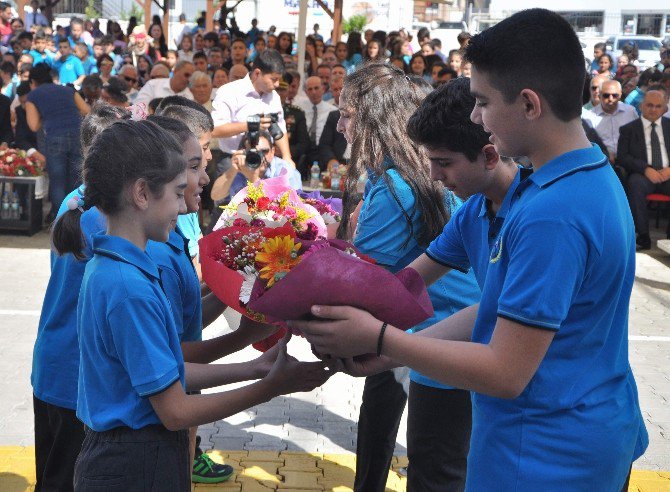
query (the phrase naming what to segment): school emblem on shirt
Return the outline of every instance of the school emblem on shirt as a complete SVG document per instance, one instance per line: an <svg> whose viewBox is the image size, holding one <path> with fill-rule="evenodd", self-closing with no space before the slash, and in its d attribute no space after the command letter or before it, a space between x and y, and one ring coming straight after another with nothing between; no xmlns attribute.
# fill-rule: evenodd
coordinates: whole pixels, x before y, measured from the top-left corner
<svg viewBox="0 0 670 492"><path fill-rule="evenodd" d="M499 261L502 255L503 243L503 236L499 235L491 250L490 255L490 264L496 263Z"/></svg>

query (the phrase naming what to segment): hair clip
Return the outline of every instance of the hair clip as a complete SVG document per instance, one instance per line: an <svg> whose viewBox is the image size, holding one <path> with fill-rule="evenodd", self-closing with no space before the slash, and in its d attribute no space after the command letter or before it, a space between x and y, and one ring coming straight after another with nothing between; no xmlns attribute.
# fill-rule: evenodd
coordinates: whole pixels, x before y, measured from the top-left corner
<svg viewBox="0 0 670 492"><path fill-rule="evenodd" d="M405 75L405 79L409 82L411 82L411 80L409 76L407 75Z"/></svg>
<svg viewBox="0 0 670 492"><path fill-rule="evenodd" d="M73 195L69 200L68 199L67 206L69 210L74 210L79 209L80 213L84 213L84 202L83 198L77 195Z"/></svg>

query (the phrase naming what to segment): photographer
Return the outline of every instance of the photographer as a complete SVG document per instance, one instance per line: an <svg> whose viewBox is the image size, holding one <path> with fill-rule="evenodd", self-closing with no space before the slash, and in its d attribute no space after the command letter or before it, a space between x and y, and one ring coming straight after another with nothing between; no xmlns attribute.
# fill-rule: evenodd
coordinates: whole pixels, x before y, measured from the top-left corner
<svg viewBox="0 0 670 492"><path fill-rule="evenodd" d="M275 90L278 86L284 70L284 63L280 54L274 50L266 50L258 55L248 76L225 85L219 89L213 102L214 138L219 138L220 149L227 155L219 165L219 174L225 172L230 165L230 157L238 148L244 133L249 130L247 120L251 116L261 116L261 130L269 130L275 137L282 156L294 169L289 146L288 138L283 138L287 130L280 98ZM275 126L270 115L277 115Z"/></svg>
<svg viewBox="0 0 670 492"><path fill-rule="evenodd" d="M284 160L275 156L275 151L271 134L266 131L262 130L257 133L257 137L246 135L243 141L243 149L233 153L231 159L231 168L218 178L212 188L212 198L217 201L227 201L244 187L249 182L255 183L262 179L276 177L280 175L285 168L289 172L289 184L296 190L301 189L302 185L299 173ZM258 143L253 145L256 138Z"/></svg>

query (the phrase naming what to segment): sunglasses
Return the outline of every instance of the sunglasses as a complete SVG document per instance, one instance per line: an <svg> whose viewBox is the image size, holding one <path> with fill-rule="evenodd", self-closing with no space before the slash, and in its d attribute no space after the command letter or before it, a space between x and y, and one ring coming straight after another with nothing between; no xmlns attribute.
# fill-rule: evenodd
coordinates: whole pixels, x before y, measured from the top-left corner
<svg viewBox="0 0 670 492"><path fill-rule="evenodd" d="M607 99L612 98L617 99L621 97L621 94L609 93L602 93L601 96L602 99Z"/></svg>
<svg viewBox="0 0 670 492"><path fill-rule="evenodd" d="M600 88L597 86L591 86L590 88L592 91L597 90Z"/></svg>
<svg viewBox="0 0 670 492"><path fill-rule="evenodd" d="M128 82L134 83L137 82L137 79L132 77L124 76L123 78Z"/></svg>

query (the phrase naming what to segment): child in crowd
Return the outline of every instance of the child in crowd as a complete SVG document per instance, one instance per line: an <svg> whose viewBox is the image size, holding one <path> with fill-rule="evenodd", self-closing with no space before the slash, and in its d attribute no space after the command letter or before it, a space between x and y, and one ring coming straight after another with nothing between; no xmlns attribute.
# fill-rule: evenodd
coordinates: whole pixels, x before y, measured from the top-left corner
<svg viewBox="0 0 670 492"><path fill-rule="evenodd" d="M570 24L558 14L542 9L521 11L472 38L465 54L472 64L471 91L477 102L471 118L491 133L490 139L499 154L527 156L535 172L517 187L502 228L490 251L481 303L477 308L468 308L414 336L391 328L364 311L349 307L315 306L312 313L329 321L294 321L318 352L341 358L375 353L379 356L346 360L350 374L371 374L395 364L406 365L442 382L473 391L473 423L466 490L565 490L566 483L584 490L626 490L632 462L641 456L649 443L628 358L628 312L635 267L635 233L626 196L605 155L585 138L580 119L585 70L581 46Z"/></svg>
<svg viewBox="0 0 670 492"><path fill-rule="evenodd" d="M46 62L48 63L51 58L53 58L54 53L47 50L47 37L44 33L44 31L40 30L33 36L33 49L29 51L33 58L33 65L37 65L39 63Z"/></svg>
<svg viewBox="0 0 670 492"><path fill-rule="evenodd" d="M184 34L178 47L178 51L179 59L189 61L193 61L193 57L194 53L193 48L193 40L191 34Z"/></svg>
<svg viewBox="0 0 670 492"><path fill-rule="evenodd" d="M66 85L70 84L76 86L80 85L86 75L81 60L74 55L69 41L65 38L59 40L58 47L58 53L52 61L53 68L58 71L60 84Z"/></svg>
<svg viewBox="0 0 670 492"><path fill-rule="evenodd" d="M76 57L81 61L84 71L86 75L90 75L98 72L97 62L93 55L90 54L88 45L85 43L80 41L75 44L74 52Z"/></svg>
<svg viewBox="0 0 670 492"><path fill-rule="evenodd" d="M229 371L213 366L184 366L176 322L159 281L158 268L144 253L148 240L167 241L180 211L185 208L184 191L187 187L186 165L181 148L174 138L150 122L120 122L102 132L94 141L86 156L83 207L98 206L107 221L107 234L92 237L93 260L87 265L80 295L78 319L81 359L77 416L89 427L75 469L75 489L83 490L123 483L140 483L166 490L191 490L187 432L180 429L225 417L284 392L310 390L324 381L326 373L320 363L301 363L289 360L285 352L286 338L279 347L273 368L263 381L230 392L211 395L185 395L184 387L193 390L230 381ZM79 225L81 198L76 198L54 229L54 244L59 252L81 253ZM154 459L146 460L145 449L152 449ZM144 156L140 165L136 155Z"/></svg>

